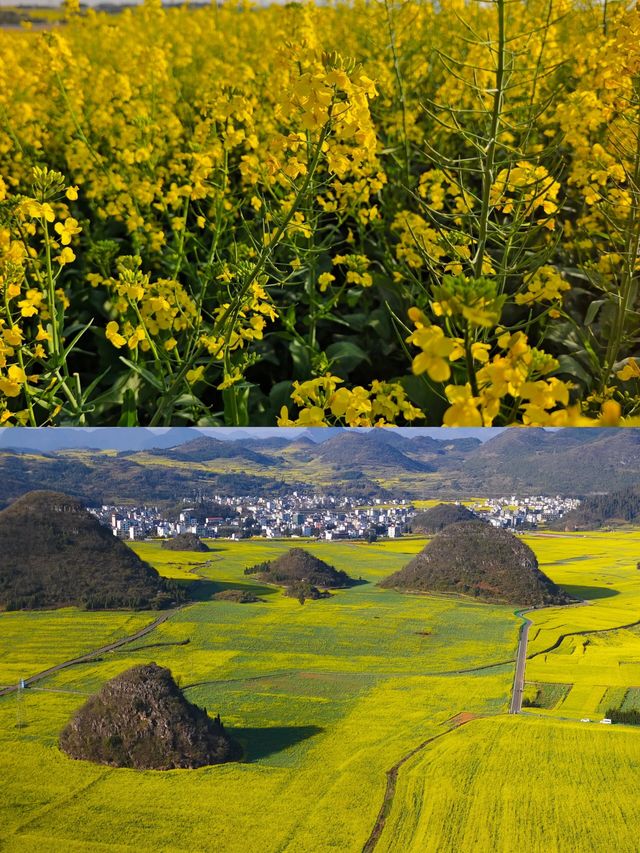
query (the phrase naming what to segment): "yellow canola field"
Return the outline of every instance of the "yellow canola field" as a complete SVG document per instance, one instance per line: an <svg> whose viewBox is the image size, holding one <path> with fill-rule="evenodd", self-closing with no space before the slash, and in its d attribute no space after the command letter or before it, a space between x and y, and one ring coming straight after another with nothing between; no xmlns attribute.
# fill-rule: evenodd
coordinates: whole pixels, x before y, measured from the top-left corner
<svg viewBox="0 0 640 853"><path fill-rule="evenodd" d="M527 851L531 853L602 853L606 851L633 853L637 850L637 829L640 812L634 792L638 776L639 733L628 729L588 729L579 725L531 719L501 717L489 720L476 720L437 741L403 766L398 782L395 803L378 848L388 853L456 851L462 853Z"/></svg>
<svg viewBox="0 0 640 853"><path fill-rule="evenodd" d="M607 707L606 693L609 688L631 688L640 686L640 628L621 629L640 621L640 573L637 566L640 549L640 534L636 529L608 532L592 532L567 535L534 535L527 540L537 553L542 570L571 593L588 603L569 607L544 609L527 614L532 623L529 634L526 680L532 682L568 684L573 685L565 699L550 710L535 709L536 713L552 714L575 719L600 717Z"/></svg>
<svg viewBox="0 0 640 853"><path fill-rule="evenodd" d="M210 541L210 553L170 552L155 543L137 543L134 549L163 573L185 581L199 576L204 599L183 609L148 636L97 661L65 670L41 683L42 690L0 698L0 821L3 853L30 850L135 853L209 853L213 844L222 853L247 853L247 849L268 853L322 853L337 850L360 853L373 830L386 792L387 771L401 763L377 853L454 850L469 853L481 850L574 853L636 853L639 813L636 795L640 733L632 727L579 724L583 707L597 708L605 694L621 699L625 685L609 675L631 667L632 630L577 638L574 645L528 659L527 680L575 685L557 711L530 709L518 717L507 717L519 620L510 608L427 596L405 595L376 587L375 582L404 565L427 541L415 538L381 543L301 543L323 559L368 582L302 606L273 587L257 584L243 569L288 550L291 541ZM127 667L152 660L170 668L189 699L221 717L245 750L245 762L191 771L135 772L71 761L57 749L58 733L85 697ZM640 531L621 534L529 535L543 570L555 580L592 597L589 604L531 613L533 642L552 644L563 631L609 629L628 619L640 597L635 555ZM13 625L10 647L35 664L45 660L33 643L32 625L50 625L55 617L76 624L77 636L59 650L66 655L111 615L62 610L59 614L0 614L0 625ZM232 586L253 589L264 601L243 605L210 599L211 593ZM448 733L461 712L477 717ZM436 739L407 757L430 737Z"/></svg>

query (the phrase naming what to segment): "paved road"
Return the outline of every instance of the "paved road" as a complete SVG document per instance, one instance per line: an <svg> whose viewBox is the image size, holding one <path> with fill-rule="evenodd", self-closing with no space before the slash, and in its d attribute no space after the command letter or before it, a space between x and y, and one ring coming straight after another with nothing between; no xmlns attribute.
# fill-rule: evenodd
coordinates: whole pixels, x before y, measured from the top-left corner
<svg viewBox="0 0 640 853"><path fill-rule="evenodd" d="M181 608L176 608L164 612L151 623L133 634L125 637L80 656L56 665L34 675L24 679L24 686L27 687L44 678L63 669L80 663L87 662L103 654L135 641L148 634L175 614ZM19 689L19 685L8 686L0 689L0 696L12 693Z"/></svg>
<svg viewBox="0 0 640 853"><path fill-rule="evenodd" d="M524 616L525 611L520 611L520 616L525 620L521 627L518 646L511 702L509 710L509 714L517 714L521 711L523 694L526 663L528 635L530 626L533 622Z"/></svg>

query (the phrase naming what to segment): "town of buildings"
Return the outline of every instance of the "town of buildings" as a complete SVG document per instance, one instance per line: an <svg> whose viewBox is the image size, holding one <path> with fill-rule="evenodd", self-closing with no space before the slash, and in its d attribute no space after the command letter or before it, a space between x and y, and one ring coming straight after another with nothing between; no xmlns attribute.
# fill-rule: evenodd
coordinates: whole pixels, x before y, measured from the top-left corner
<svg viewBox="0 0 640 853"><path fill-rule="evenodd" d="M330 540L349 539L397 538L411 532L411 525L417 509L407 500L384 501L377 499L365 507L350 497L336 498L293 492L285 497L270 498L246 496L232 498L215 495L199 500L183 498L172 513L155 506L104 505L90 510L120 538L134 540L163 537L170 538L180 533L191 532L203 537L240 539L254 536L269 538L313 538ZM577 499L559 497L519 497L513 496L472 502L470 508L496 526L512 529L534 528L561 516L580 503Z"/></svg>

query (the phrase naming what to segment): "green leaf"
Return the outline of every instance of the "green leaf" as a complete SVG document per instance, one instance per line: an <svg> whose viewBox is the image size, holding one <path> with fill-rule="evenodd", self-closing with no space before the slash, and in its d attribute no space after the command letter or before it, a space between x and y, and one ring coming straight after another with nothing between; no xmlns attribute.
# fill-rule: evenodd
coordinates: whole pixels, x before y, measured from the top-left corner
<svg viewBox="0 0 640 853"><path fill-rule="evenodd" d="M326 350L326 356L342 370L348 373L363 362L371 363L366 352L359 346L351 341L341 341L330 345Z"/></svg>
<svg viewBox="0 0 640 853"><path fill-rule="evenodd" d="M150 385L160 392L164 392L166 390L163 383L151 372L145 368L119 355L120 362L121 361L136 373Z"/></svg>
<svg viewBox="0 0 640 853"><path fill-rule="evenodd" d="M101 381L110 371L107 369L101 373L92 381L88 387L83 390L82 395L82 400L85 404L89 399L93 392L98 386Z"/></svg>
<svg viewBox="0 0 640 853"><path fill-rule="evenodd" d="M288 348L293 362L294 371L294 378L303 379L307 378L311 371L311 363L309 349L305 344L298 340L293 340Z"/></svg>
<svg viewBox="0 0 640 853"><path fill-rule="evenodd" d="M63 355L63 360L67 360L66 359L70 352L74 350L76 345L85 333L91 326L93 324L93 320L91 320L80 329L72 339L70 343L64 348Z"/></svg>
<svg viewBox="0 0 640 853"><path fill-rule="evenodd" d="M411 375L405 375L398 380L406 392L411 403L421 409L425 415L425 424L441 424L442 417L449 404L424 375L419 376Z"/></svg>
<svg viewBox="0 0 640 853"><path fill-rule="evenodd" d="M587 389L592 384L594 377L586 371L576 358L566 354L563 354L558 357L559 367L559 373L566 374L582 382Z"/></svg>
<svg viewBox="0 0 640 853"><path fill-rule="evenodd" d="M281 409L284 405L288 408L290 416L297 408L291 399L291 395L293 388L291 381L286 380L277 383L272 387L269 393L269 403L268 407L269 411L270 423L275 423L276 418L279 417Z"/></svg>
<svg viewBox="0 0 640 853"><path fill-rule="evenodd" d="M138 422L136 396L132 389L126 389L123 396L122 410L120 418L118 422L118 426L125 427L134 427L139 425Z"/></svg>
<svg viewBox="0 0 640 853"><path fill-rule="evenodd" d="M596 300L592 301L587 310L585 318L584 323L587 326L591 325L594 321L601 307L605 304L607 300L601 299L603 300Z"/></svg>

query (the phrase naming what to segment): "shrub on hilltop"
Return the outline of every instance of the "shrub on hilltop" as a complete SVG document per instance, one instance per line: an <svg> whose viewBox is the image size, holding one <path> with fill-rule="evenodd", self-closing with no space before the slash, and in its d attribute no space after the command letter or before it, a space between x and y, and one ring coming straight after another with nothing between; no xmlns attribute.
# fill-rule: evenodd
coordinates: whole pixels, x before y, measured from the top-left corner
<svg viewBox="0 0 640 853"><path fill-rule="evenodd" d="M178 533L175 537L163 541L161 547L166 550L207 552L211 549L201 540L199 536L192 532Z"/></svg>
<svg viewBox="0 0 640 853"><path fill-rule="evenodd" d="M411 527L413 533L422 533L430 535L437 533L450 524L468 521L478 521L479 519L475 513L461 505L441 503L424 511L417 513L412 522Z"/></svg>
<svg viewBox="0 0 640 853"><path fill-rule="evenodd" d="M342 588L351 586L354 582L345 571L339 570L301 548L293 548L274 560L262 562L245 570L245 574L256 575L263 581L289 586L301 582L306 582L312 586L334 588Z"/></svg>

